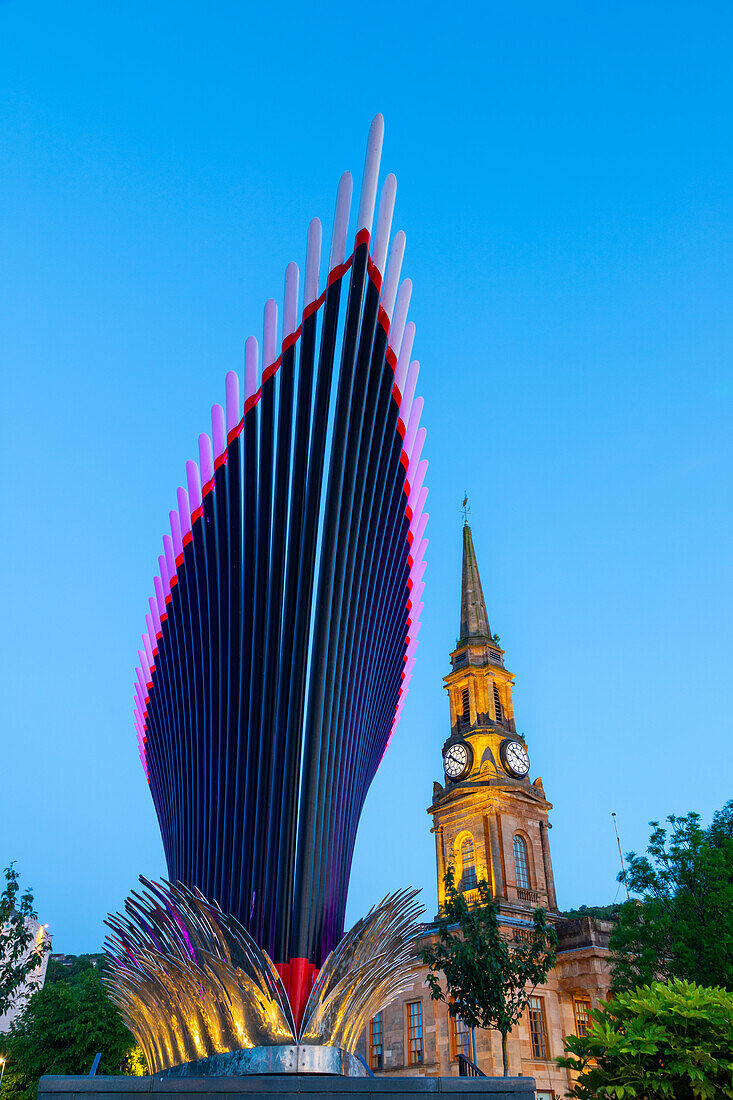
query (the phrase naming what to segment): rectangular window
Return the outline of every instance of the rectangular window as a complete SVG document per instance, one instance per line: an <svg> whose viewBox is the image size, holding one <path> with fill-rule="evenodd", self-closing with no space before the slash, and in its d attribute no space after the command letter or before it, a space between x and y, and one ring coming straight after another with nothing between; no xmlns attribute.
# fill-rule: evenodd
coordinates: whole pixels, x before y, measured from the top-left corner
<svg viewBox="0 0 733 1100"><path fill-rule="evenodd" d="M450 1015L451 1060L456 1061L459 1054L468 1059L473 1059L470 1030L460 1017Z"/></svg>
<svg viewBox="0 0 733 1100"><path fill-rule="evenodd" d="M528 1005L531 1044L532 1048L532 1057L537 1060L548 1060L548 1043L544 1003L543 997L531 997Z"/></svg>
<svg viewBox="0 0 733 1100"><path fill-rule="evenodd" d="M407 1011L408 1041L407 1045L408 1061L409 1065L423 1064L423 1029L422 1006L421 1001L407 1003L406 1007Z"/></svg>
<svg viewBox="0 0 733 1100"><path fill-rule="evenodd" d="M590 1015L591 1007L591 1003L589 999L581 998L576 998L574 1002L575 1026L577 1036L582 1037L586 1035L592 1023Z"/></svg>
<svg viewBox="0 0 733 1100"><path fill-rule="evenodd" d="M470 698L469 689L465 688L462 692L462 726L470 726Z"/></svg>
<svg viewBox="0 0 733 1100"><path fill-rule="evenodd" d="M465 650L456 655L454 659L454 667L458 667L466 664L468 659L468 654Z"/></svg>
<svg viewBox="0 0 733 1100"><path fill-rule="evenodd" d="M379 1012L370 1022L369 1027L369 1062L370 1068L374 1071L383 1069L383 1013Z"/></svg>
<svg viewBox="0 0 733 1100"><path fill-rule="evenodd" d="M503 717L502 708L499 691L496 683L493 683L493 692L496 721L502 721Z"/></svg>

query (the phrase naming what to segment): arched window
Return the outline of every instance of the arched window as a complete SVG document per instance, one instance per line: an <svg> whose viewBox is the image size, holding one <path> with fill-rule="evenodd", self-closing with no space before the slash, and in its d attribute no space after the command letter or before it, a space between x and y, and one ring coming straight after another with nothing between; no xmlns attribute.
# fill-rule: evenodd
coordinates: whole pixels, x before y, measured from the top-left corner
<svg viewBox="0 0 733 1100"><path fill-rule="evenodd" d="M515 835L513 840L516 882L517 887L527 889L531 887L529 872L529 865L527 847L526 843L523 837L519 835Z"/></svg>
<svg viewBox="0 0 733 1100"><path fill-rule="evenodd" d="M475 888L477 884L475 861L475 851L473 841L471 837L467 837L463 842L461 849L461 861L462 869L461 890L470 890Z"/></svg>

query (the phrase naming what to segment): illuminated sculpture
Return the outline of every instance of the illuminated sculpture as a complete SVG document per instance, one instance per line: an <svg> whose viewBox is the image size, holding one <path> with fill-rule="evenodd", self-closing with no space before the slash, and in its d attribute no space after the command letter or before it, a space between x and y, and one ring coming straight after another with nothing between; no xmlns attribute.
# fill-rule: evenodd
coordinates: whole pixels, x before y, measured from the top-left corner
<svg viewBox="0 0 733 1100"><path fill-rule="evenodd" d="M347 888L357 827L367 792L400 715L414 662L422 603L426 522L421 398L414 397L419 363L410 361L415 327L406 320L412 283L399 281L406 238L400 231L390 240L396 180L386 176L374 220L384 120L378 115L370 129L353 251L345 255L353 185L349 172L339 182L327 277L321 278L321 222L309 224L301 310L297 265L286 267L281 339L274 300L265 304L261 375L257 340L246 341L243 396L237 374L227 374L225 406L212 406L212 434L199 436L199 462L187 463L187 489L179 488L150 606L136 686L136 721L141 753L162 833L170 880L224 915L273 960L292 1012L291 1033L298 1032L316 975L343 936ZM119 938L117 991L133 942Z"/></svg>

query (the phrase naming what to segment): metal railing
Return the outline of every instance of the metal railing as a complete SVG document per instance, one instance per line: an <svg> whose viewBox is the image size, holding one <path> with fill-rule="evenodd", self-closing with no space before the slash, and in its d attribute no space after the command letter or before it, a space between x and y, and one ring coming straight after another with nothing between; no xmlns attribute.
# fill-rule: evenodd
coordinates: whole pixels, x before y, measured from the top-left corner
<svg viewBox="0 0 733 1100"><path fill-rule="evenodd" d="M459 1076L464 1077L482 1077L486 1076L473 1061L464 1056L460 1052L457 1056Z"/></svg>

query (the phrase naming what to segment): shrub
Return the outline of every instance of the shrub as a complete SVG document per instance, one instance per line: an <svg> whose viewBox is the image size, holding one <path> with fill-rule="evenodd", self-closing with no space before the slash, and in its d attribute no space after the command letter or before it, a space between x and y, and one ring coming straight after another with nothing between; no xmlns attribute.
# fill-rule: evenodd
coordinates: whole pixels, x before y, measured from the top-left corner
<svg viewBox="0 0 733 1100"><path fill-rule="evenodd" d="M593 1023L585 1037L570 1036L565 1039L566 1055L558 1059L559 1064L580 1074L570 1096L585 1100L718 1100L733 1098L733 994L719 988L708 988L674 979L668 985L658 982L621 994L592 1013Z"/></svg>

